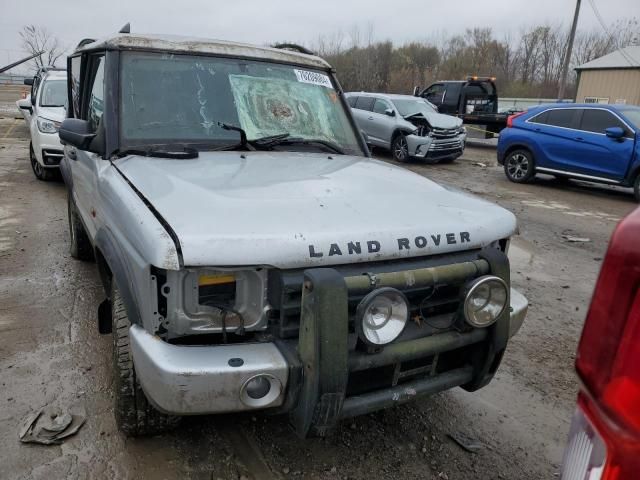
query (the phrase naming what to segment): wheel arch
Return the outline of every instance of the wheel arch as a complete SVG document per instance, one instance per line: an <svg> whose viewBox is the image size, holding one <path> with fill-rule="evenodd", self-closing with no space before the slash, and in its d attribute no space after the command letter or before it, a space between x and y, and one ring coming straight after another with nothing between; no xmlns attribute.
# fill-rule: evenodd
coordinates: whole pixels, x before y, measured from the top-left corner
<svg viewBox="0 0 640 480"><path fill-rule="evenodd" d="M527 151L530 155L535 167L535 155L533 149L529 146L525 144L519 143L515 143L510 145L505 149L502 160L503 165L508 155L517 150L523 150Z"/></svg>
<svg viewBox="0 0 640 480"><path fill-rule="evenodd" d="M123 256L119 247L112 233L107 228L101 228L96 235L95 248L95 253L98 270L107 296L110 300L111 292L111 284L115 281L122 296L128 316L132 324L141 324L141 316L133 285L133 276L123 260Z"/></svg>

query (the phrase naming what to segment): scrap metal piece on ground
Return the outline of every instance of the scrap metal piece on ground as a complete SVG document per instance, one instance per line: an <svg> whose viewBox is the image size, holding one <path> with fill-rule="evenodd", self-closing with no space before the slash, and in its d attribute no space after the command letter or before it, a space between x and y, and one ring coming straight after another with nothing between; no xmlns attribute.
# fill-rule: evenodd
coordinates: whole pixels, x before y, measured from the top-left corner
<svg viewBox="0 0 640 480"><path fill-rule="evenodd" d="M462 448L466 451L470 453L476 453L483 448L483 444L478 441L472 439L463 434L459 433L449 433L446 435Z"/></svg>
<svg viewBox="0 0 640 480"><path fill-rule="evenodd" d="M60 444L64 439L77 433L86 420L86 412L83 406L75 406L64 412L58 407L49 405L34 413L29 414L25 419L20 429L19 434L20 441L24 443L38 443L46 445Z"/></svg>
<svg viewBox="0 0 640 480"><path fill-rule="evenodd" d="M587 243L591 241L591 239L584 237L578 237L570 235L562 235L562 238L569 242L582 243Z"/></svg>

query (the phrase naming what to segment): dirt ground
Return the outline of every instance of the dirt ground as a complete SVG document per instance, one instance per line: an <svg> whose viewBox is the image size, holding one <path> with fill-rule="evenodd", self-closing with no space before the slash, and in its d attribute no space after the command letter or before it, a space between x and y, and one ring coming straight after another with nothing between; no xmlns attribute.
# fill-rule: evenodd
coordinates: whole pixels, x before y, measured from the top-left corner
<svg viewBox="0 0 640 480"><path fill-rule="evenodd" d="M629 192L572 182L568 186L546 178L524 186L510 184L495 163L495 149L468 148L463 157L451 165L408 164L409 169L443 183L483 197L516 213L521 229L511 246L512 283L531 300L530 312L520 333L512 340L495 380L486 388L473 394L457 389L343 423L332 438L298 441L283 418L259 414L186 418L180 428L171 434L145 439L127 439L116 429L112 408L111 338L97 334L96 311L103 297L95 266L69 257L65 185L60 181L45 183L35 180L28 162L28 134L23 122L6 113L0 120L0 372L0 479L107 478L281 479L290 478L365 479L539 479L557 475L573 409L577 384L573 369L575 347L609 236L618 220L636 206ZM19 424L28 413L50 403L65 407L81 403L89 415L80 432L60 446L29 445L18 442ZM468 453L450 438L461 435L481 443L478 453ZM568 234L591 239L586 243L570 243L562 236Z"/></svg>

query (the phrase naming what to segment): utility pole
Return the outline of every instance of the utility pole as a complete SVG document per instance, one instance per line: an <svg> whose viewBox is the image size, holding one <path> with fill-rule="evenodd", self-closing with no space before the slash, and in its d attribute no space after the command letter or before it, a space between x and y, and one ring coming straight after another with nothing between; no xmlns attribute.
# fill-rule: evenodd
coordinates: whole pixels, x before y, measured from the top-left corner
<svg viewBox="0 0 640 480"><path fill-rule="evenodd" d="M567 77L572 51L576 30L579 13L581 2L581 0L577 0L576 7L572 24L571 29L569 36L567 48L562 68L561 77L558 94L558 99L561 100L564 98Z"/></svg>

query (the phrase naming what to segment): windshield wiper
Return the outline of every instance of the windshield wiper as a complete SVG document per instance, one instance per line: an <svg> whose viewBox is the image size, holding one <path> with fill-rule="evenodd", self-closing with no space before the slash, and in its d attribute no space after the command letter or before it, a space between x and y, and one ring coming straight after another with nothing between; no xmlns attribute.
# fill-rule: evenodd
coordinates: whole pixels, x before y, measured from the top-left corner
<svg viewBox="0 0 640 480"><path fill-rule="evenodd" d="M288 135L279 139L273 139L269 142L269 146L272 146L280 144L291 144L314 145L320 145L336 153L341 154L345 154L344 150L340 146L333 142L327 140L319 139L311 139L300 137L291 137Z"/></svg>
<svg viewBox="0 0 640 480"><path fill-rule="evenodd" d="M135 155L149 157L177 159L191 159L199 157L199 152L194 148L185 146L181 146L174 149L172 146L154 146L156 147L140 148L134 148L122 150L116 154L120 157L130 155Z"/></svg>

